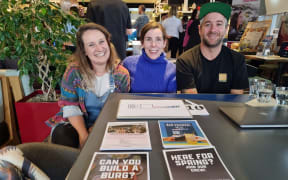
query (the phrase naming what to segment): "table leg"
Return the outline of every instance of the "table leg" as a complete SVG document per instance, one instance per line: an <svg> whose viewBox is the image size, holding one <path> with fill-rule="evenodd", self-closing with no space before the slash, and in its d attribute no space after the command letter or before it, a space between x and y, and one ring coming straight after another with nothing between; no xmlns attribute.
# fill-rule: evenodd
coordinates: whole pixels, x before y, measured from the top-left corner
<svg viewBox="0 0 288 180"><path fill-rule="evenodd" d="M276 73L275 76L276 74L275 80L276 86L281 86L281 77L283 73L284 65L286 63L280 62L278 64L278 68Z"/></svg>

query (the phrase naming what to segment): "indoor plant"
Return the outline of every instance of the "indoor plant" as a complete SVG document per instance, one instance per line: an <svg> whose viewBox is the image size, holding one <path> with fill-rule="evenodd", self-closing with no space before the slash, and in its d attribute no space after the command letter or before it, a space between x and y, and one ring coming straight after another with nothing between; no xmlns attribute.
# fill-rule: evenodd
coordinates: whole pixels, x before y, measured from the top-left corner
<svg viewBox="0 0 288 180"><path fill-rule="evenodd" d="M47 103L47 101L55 101L56 95L55 88L61 79L66 67L67 59L71 52L63 48L64 42L75 42L75 30L69 33L65 32L65 27L68 22L77 27L83 22L79 19L62 11L59 6L46 0L4 0L0 1L0 59L17 59L20 75L27 74L30 76L30 84L36 82L41 85L41 89L44 95L43 102L26 102L27 99L41 93L35 93L15 103L16 111L20 134L22 142L42 141L46 138L50 131L49 127L43 122L60 110L56 102L51 102Z"/></svg>
<svg viewBox="0 0 288 180"><path fill-rule="evenodd" d="M0 59L18 59L18 68L21 74L29 74L32 83L36 81L41 84L41 89L44 95L45 101L50 100L55 100L56 96L55 89L56 85L60 81L66 66L66 62L67 56L72 52L63 49L64 42L75 42L75 30L69 33L65 32L66 24L69 22L76 27L80 26L81 20L73 16L62 11L60 7L48 0L2 0L0 3Z"/></svg>

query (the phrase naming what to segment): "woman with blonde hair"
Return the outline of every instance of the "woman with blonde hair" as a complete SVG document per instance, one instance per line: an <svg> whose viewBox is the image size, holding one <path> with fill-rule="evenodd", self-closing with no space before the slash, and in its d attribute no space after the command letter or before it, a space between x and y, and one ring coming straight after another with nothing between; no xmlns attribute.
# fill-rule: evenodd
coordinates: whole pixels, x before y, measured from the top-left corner
<svg viewBox="0 0 288 180"><path fill-rule="evenodd" d="M109 32L102 26L94 23L90 23L80 26L77 35L77 47L76 51L71 58L72 62L68 66L63 76L61 84L61 96L58 103L61 108L60 112L46 122L48 126L53 127L51 134L51 139L52 143L60 144L69 146L82 148L88 136L90 130L97 118L109 94L113 92L129 92L130 88L130 79L128 71L123 66L119 64L119 59L113 45L110 41L111 37Z"/></svg>

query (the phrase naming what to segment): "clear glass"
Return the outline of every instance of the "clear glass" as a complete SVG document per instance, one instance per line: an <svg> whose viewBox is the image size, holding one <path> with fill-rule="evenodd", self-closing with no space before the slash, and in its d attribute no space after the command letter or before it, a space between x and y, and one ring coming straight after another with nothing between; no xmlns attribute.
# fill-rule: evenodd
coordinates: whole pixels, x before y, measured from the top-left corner
<svg viewBox="0 0 288 180"><path fill-rule="evenodd" d="M275 87L273 83L265 81L261 81L257 83L257 101L261 103L269 103L271 100L272 94L273 96L274 87Z"/></svg>
<svg viewBox="0 0 288 180"><path fill-rule="evenodd" d="M254 79L253 78L249 79L249 95L253 97L257 97L257 85L258 79Z"/></svg>
<svg viewBox="0 0 288 180"><path fill-rule="evenodd" d="M276 87L275 95L277 103L277 104L282 105L287 105L288 107L288 87Z"/></svg>
<svg viewBox="0 0 288 180"><path fill-rule="evenodd" d="M268 80L262 79L253 78L250 78L249 81L249 95L255 98L257 97L258 87L258 85L260 89L261 85L261 84L266 83L272 83Z"/></svg>

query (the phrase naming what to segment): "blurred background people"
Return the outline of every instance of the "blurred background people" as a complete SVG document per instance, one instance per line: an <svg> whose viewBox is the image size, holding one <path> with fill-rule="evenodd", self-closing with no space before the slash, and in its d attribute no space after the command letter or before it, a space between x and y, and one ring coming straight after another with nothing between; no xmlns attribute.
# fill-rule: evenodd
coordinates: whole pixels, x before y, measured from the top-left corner
<svg viewBox="0 0 288 180"><path fill-rule="evenodd" d="M243 29L245 29L241 26L243 26L244 15L243 12L239 11L240 12L235 12L232 16L230 21L230 25L229 29L228 38L230 41L240 41L241 37L243 33Z"/></svg>
<svg viewBox="0 0 288 180"><path fill-rule="evenodd" d="M136 28L137 32L137 38L139 41L140 37L140 32L143 26L149 22L149 18L145 13L146 8L145 7L144 5L139 5L138 10L139 15L136 20L132 27L135 28Z"/></svg>
<svg viewBox="0 0 288 180"><path fill-rule="evenodd" d="M66 33L76 34L74 35L76 36L77 29L76 27L72 25L70 21L68 21L66 25L65 32ZM64 43L65 49L66 49L70 50L73 54L76 50L76 49L75 45L71 42L66 42ZM75 16L79 17L79 9L75 6L71 6L70 9L69 13L73 16Z"/></svg>
<svg viewBox="0 0 288 180"><path fill-rule="evenodd" d="M167 13L163 13L161 16L161 24L162 24L164 20L168 18L168 14Z"/></svg>
<svg viewBox="0 0 288 180"><path fill-rule="evenodd" d="M188 16L183 16L182 18L182 22L183 32L179 33L179 37L178 50L178 54L181 55L183 51L183 43L186 31L186 29L188 21Z"/></svg>
<svg viewBox="0 0 288 180"><path fill-rule="evenodd" d="M105 27L111 33L112 37L112 41L121 60L123 60L126 56L126 43L127 35L132 33L131 27L132 28L130 15L129 10L126 4L121 0L92 0L88 5L86 17L91 21L101 25Z"/></svg>
<svg viewBox="0 0 288 180"><path fill-rule="evenodd" d="M169 17L168 18L164 20L162 24L166 31L169 43L168 44L168 50L171 50L171 58L176 58L178 48L179 40L179 32L180 34L183 30L182 24L181 20L176 17L177 11L176 6L171 6L169 13Z"/></svg>
<svg viewBox="0 0 288 180"><path fill-rule="evenodd" d="M143 27L140 36L140 40L143 48L142 51L142 55L130 56L126 58L123 62L123 66L127 68L129 72L131 79L131 88L130 92L135 93L175 93L177 88L176 87L176 66L172 63L167 60L164 51L167 41L166 34L165 30L161 24L156 22L150 22Z"/></svg>
<svg viewBox="0 0 288 180"><path fill-rule="evenodd" d="M199 26L200 22L198 17L199 15L199 11L196 9L195 9L192 14L190 22L192 23L188 26L187 31L186 35L188 36L186 42L187 43L185 47L184 45L184 51L185 51L197 45L201 42L201 39L199 33Z"/></svg>

